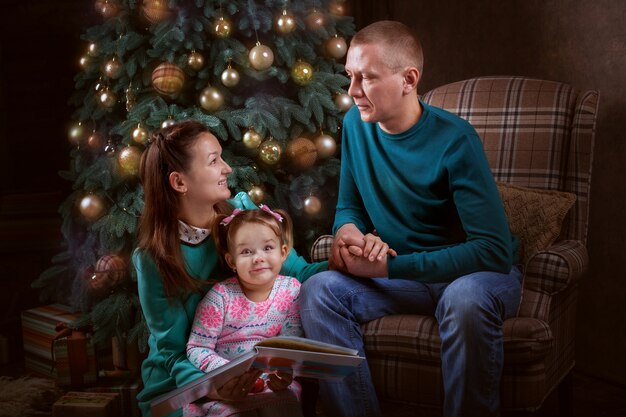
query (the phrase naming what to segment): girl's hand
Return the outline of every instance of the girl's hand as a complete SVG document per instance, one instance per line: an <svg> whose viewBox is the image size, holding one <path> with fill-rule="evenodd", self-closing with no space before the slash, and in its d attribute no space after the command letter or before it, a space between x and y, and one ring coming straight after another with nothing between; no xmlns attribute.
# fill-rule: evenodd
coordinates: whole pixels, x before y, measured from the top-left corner
<svg viewBox="0 0 626 417"><path fill-rule="evenodd" d="M282 391L287 389L292 382L293 378L292 374L283 372L277 371L278 372L269 374L269 378L267 382L267 386L273 391Z"/></svg>
<svg viewBox="0 0 626 417"><path fill-rule="evenodd" d="M234 401L238 401L246 397L254 385L257 379L261 375L261 371L256 369L252 369L238 377L233 378L225 383L224 385L215 392L208 393L208 398L214 400Z"/></svg>

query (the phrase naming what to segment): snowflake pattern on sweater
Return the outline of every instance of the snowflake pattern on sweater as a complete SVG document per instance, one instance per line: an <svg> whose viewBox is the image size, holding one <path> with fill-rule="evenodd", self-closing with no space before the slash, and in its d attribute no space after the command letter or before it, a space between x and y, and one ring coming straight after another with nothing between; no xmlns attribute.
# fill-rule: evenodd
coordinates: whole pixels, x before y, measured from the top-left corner
<svg viewBox="0 0 626 417"><path fill-rule="evenodd" d="M278 275L267 300L260 302L252 302L245 296L237 278L230 278L214 285L197 306L187 347L187 355L191 363L203 371L208 372L227 363L234 358L253 349L256 343L267 338L279 335L303 336L297 300L301 285L295 278ZM225 416L250 409L277 405L287 402L299 401L300 393L299 384L294 381L286 392L274 393L266 387L264 391L256 394L249 394L247 398L237 403L214 401L200 405L190 405L184 409L184 415Z"/></svg>

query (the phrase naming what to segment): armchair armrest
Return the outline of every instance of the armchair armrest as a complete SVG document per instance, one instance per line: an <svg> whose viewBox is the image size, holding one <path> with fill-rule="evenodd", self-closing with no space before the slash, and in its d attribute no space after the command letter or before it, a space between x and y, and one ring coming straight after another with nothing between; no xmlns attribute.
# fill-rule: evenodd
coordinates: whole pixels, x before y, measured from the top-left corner
<svg viewBox="0 0 626 417"><path fill-rule="evenodd" d="M548 248L533 254L526 263L524 270L525 275L524 280L524 288L550 295L553 295L563 290L576 281L586 272L588 265L588 255L587 250L581 241L575 240L563 240L557 242Z"/></svg>
<svg viewBox="0 0 626 417"><path fill-rule="evenodd" d="M311 262L319 262L327 260L330 258L332 245L333 241L333 235L321 235L316 239L311 248Z"/></svg>

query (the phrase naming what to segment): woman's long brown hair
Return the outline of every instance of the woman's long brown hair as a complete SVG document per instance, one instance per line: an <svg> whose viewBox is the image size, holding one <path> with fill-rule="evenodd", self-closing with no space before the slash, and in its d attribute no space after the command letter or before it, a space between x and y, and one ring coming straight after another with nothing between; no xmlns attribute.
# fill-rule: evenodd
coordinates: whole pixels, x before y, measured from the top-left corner
<svg viewBox="0 0 626 417"><path fill-rule="evenodd" d="M144 192L144 207L138 227L138 247L144 250L152 257L161 276L166 296L170 298L181 297L195 291L199 291L203 283L198 277L192 277L186 270L180 245L178 217L179 209L179 197L169 182L169 174L174 171L187 173L192 159L191 148L201 134L209 132L206 126L194 120L186 120L156 131L152 134L147 147L142 156L140 166L140 176ZM225 202L220 202L215 205L216 213L229 213L233 209Z"/></svg>

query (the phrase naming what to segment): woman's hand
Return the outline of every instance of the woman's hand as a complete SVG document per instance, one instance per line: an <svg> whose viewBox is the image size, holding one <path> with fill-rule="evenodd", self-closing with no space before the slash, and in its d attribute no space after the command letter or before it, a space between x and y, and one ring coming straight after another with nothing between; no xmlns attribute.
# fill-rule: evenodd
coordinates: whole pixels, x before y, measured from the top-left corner
<svg viewBox="0 0 626 417"><path fill-rule="evenodd" d="M237 377L235 377L226 382L223 386L215 391L208 394L207 398L214 400L234 401L238 401L246 397L254 385L257 379L261 375L261 371L257 369L253 369Z"/></svg>
<svg viewBox="0 0 626 417"><path fill-rule="evenodd" d="M270 374L267 382L267 386L273 391L282 391L287 389L292 382L293 378L292 374L278 371Z"/></svg>
<svg viewBox="0 0 626 417"><path fill-rule="evenodd" d="M390 248L387 243L383 242L381 238L375 234L371 233L367 233L363 238L364 243L362 247L355 245L348 245L348 251L355 256L361 256L368 259L371 262L383 260L388 254L394 257L397 255L396 251Z"/></svg>

